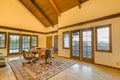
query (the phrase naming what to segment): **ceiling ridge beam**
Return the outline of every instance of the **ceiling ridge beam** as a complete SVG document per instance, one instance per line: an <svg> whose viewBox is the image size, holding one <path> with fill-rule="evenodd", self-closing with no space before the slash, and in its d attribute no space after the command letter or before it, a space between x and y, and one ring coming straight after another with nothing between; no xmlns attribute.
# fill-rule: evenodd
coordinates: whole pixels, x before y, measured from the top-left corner
<svg viewBox="0 0 120 80"><path fill-rule="evenodd" d="M58 14L60 17L61 15L61 13L55 2L53 0L49 0L51 4L55 10Z"/></svg>
<svg viewBox="0 0 120 80"><path fill-rule="evenodd" d="M46 19L47 21L48 19L48 21L51 25L53 28L54 24L47 16L42 9L38 6L34 0L30 0L39 11L40 12L41 12Z"/></svg>
<svg viewBox="0 0 120 80"><path fill-rule="evenodd" d="M40 18L39 20L39 17L35 15L33 11L25 4L23 0L19 0L22 4L23 5L36 17L45 27L47 27L41 20ZM39 10L38 9L38 11L39 11Z"/></svg>

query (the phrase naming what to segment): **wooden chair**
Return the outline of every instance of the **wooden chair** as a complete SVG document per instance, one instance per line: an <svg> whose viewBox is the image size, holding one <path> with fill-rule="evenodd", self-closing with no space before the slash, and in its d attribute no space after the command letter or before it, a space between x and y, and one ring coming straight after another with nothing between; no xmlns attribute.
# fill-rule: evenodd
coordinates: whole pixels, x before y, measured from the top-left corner
<svg viewBox="0 0 120 80"><path fill-rule="evenodd" d="M22 54L23 52L23 57L26 61L27 62L22 62L23 67L27 64L31 63L32 57L31 53L27 53L24 49L23 51Z"/></svg>
<svg viewBox="0 0 120 80"><path fill-rule="evenodd" d="M5 59L2 52L1 54L0 52L0 67L3 66L7 65L6 64Z"/></svg>
<svg viewBox="0 0 120 80"><path fill-rule="evenodd" d="M39 53L37 49L35 49L31 51L31 56L32 54L31 58L32 56L32 62L35 63L37 63L35 62L39 59L38 58L37 54Z"/></svg>
<svg viewBox="0 0 120 80"><path fill-rule="evenodd" d="M45 54L43 55L42 53L39 58L40 60L44 60L46 62L42 62L40 63L41 65L46 64L52 65L52 62L50 60L52 57L52 50L51 49L47 49L46 51L45 49Z"/></svg>

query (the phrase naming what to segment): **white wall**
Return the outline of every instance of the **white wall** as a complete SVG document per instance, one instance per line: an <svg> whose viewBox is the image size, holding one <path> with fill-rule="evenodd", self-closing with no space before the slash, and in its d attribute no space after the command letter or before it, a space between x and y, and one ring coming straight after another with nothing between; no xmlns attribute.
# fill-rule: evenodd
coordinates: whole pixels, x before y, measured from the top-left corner
<svg viewBox="0 0 120 80"><path fill-rule="evenodd" d="M5 57L6 55L7 57L8 52L7 54L8 48L8 33L12 33L23 34L34 35L38 35L38 47L44 47L42 48L46 47L45 42L46 44L46 39L45 41L46 37L45 34L41 34L28 32L20 31L13 30L5 29L0 28L0 32L6 32L7 33L6 40L6 48L0 49L0 53L3 53Z"/></svg>
<svg viewBox="0 0 120 80"><path fill-rule="evenodd" d="M50 32L58 30L58 25L53 25L55 26L48 27L46 28L46 32Z"/></svg>
<svg viewBox="0 0 120 80"><path fill-rule="evenodd" d="M28 10L22 3L21 4L19 0L0 0L0 26L5 26L14 28L18 28L23 29L36 31L45 32L46 32L45 28L46 30L45 26L42 26L44 25L40 23L40 21Z"/></svg>
<svg viewBox="0 0 120 80"><path fill-rule="evenodd" d="M38 20L25 6L21 4L19 0L0 0L0 26L10 27L11 28L15 28L29 30L35 31L46 32L46 30L44 29L47 29L43 26L44 25L39 22L41 21L38 21ZM46 38L44 34L40 34L27 32L12 30L4 29L0 28L0 31L5 32L18 33L23 34L38 35L39 40L38 41L39 47L46 47L45 42L46 44L46 40L45 40ZM6 44L6 48L4 49L0 49L0 53L3 53L6 57L7 55L8 39L7 37Z"/></svg>
<svg viewBox="0 0 120 80"><path fill-rule="evenodd" d="M58 26L61 27L68 25L77 23L90 20L93 19L99 18L105 16L111 15L112 14L119 13L120 11L120 0L90 0L82 4L80 10L78 6L75 7L61 14L61 17L59 17L59 22Z"/></svg>
<svg viewBox="0 0 120 80"><path fill-rule="evenodd" d="M61 14L61 17L59 17L59 25L58 23L59 28L62 27L69 25L78 23L90 20L99 18L110 15L118 13L120 13L120 0L114 0L116 1L112 0L90 0L82 4L80 10L78 6L75 7ZM88 24L76 26L68 28L61 29L58 31L59 39L59 56L62 56L70 58L70 49L63 49L63 39L62 35L64 31L70 31L80 29L92 27L103 25L110 24L112 24L112 53L100 52L96 52L94 49L95 56L94 61L95 59L95 63L101 64L109 66L117 67L120 68L120 38L119 33L120 35L120 17L116 18L110 19L109 20L105 20L101 21Z"/></svg>
<svg viewBox="0 0 120 80"><path fill-rule="evenodd" d="M111 19L102 21L89 24L83 25L75 26L71 28L60 29L58 33L59 37L59 46L58 44L59 48L59 56L62 56L70 58L70 49L63 49L63 36L62 38L63 32L68 31L76 30L81 29L92 27L100 26L101 25L112 24L112 53L104 52L98 52L95 50L95 46L94 49L94 53L95 57L94 59L95 63L101 64L109 66L117 67L120 68L120 35L119 36L120 32L120 18L113 18L115 19ZM94 40L94 44L96 45L95 42ZM117 65L118 63L119 65Z"/></svg>

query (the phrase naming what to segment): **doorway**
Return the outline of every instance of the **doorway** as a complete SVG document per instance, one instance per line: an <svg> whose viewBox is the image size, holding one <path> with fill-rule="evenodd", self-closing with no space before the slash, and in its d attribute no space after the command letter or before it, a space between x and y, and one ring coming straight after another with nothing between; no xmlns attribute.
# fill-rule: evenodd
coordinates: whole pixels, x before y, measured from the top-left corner
<svg viewBox="0 0 120 80"><path fill-rule="evenodd" d="M47 36L46 39L46 48L52 48L52 36Z"/></svg>
<svg viewBox="0 0 120 80"><path fill-rule="evenodd" d="M72 49L71 53L71 57L76 59L80 59L80 31L72 31L71 36L72 40L71 38L71 42L72 46L71 44L71 51Z"/></svg>
<svg viewBox="0 0 120 80"><path fill-rule="evenodd" d="M89 29L86 29L82 30L82 59L83 61L92 62L94 61L93 57L94 58L93 48L94 50L93 46L94 48L93 43L93 28Z"/></svg>
<svg viewBox="0 0 120 80"><path fill-rule="evenodd" d="M55 35L54 38L54 53L58 55L58 35Z"/></svg>

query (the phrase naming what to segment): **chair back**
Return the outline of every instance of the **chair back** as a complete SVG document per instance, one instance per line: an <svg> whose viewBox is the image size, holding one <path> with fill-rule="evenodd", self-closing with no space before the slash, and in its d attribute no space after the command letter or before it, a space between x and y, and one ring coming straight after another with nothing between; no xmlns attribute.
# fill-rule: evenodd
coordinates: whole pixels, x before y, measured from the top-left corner
<svg viewBox="0 0 120 80"><path fill-rule="evenodd" d="M26 52L24 49L22 52L23 53L23 57L25 60L30 59L32 58L32 54L30 52Z"/></svg>
<svg viewBox="0 0 120 80"><path fill-rule="evenodd" d="M26 51L24 50L22 51L24 59L26 59Z"/></svg>
<svg viewBox="0 0 120 80"><path fill-rule="evenodd" d="M48 49L47 51L46 49L46 57L47 59L52 57L52 49Z"/></svg>

